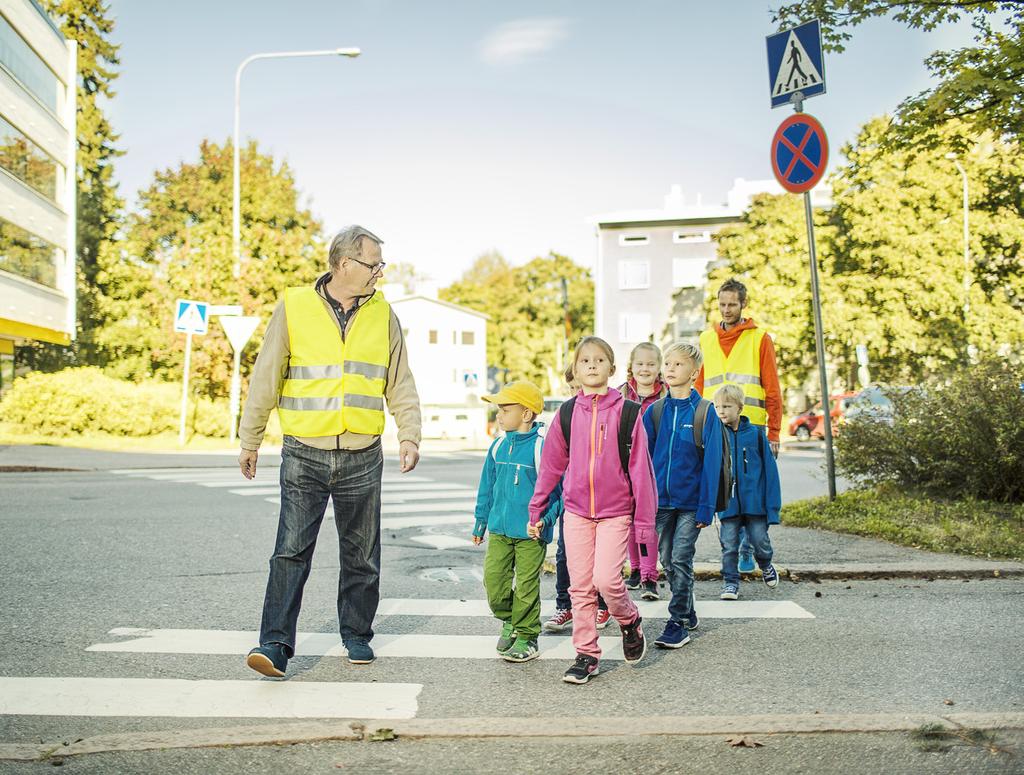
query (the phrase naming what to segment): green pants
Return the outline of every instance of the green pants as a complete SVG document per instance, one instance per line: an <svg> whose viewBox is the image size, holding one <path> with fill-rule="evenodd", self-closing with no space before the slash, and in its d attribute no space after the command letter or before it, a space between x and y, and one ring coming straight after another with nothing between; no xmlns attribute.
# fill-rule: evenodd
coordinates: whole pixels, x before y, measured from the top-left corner
<svg viewBox="0 0 1024 775"><path fill-rule="evenodd" d="M488 543L484 563L484 584L490 607L495 617L504 622L511 622L519 637L534 639L540 634L540 576L546 551L546 543L529 539L516 539L492 533L488 537Z"/></svg>

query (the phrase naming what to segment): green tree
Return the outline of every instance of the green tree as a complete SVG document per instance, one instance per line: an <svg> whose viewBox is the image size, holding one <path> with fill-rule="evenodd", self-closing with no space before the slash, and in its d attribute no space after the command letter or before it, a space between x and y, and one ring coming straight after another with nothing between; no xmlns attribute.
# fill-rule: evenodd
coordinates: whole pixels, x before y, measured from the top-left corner
<svg viewBox="0 0 1024 775"><path fill-rule="evenodd" d="M821 20L825 49L840 52L853 35L848 30L873 17L888 16L913 28L931 30L945 22L970 19L976 31L974 45L951 51L936 51L925 61L936 81L936 86L904 100L897 111L896 131L887 136L887 140L905 145L939 145L940 139L933 129L952 120L964 121L977 133L991 130L996 136L1019 141L1024 134L1024 3L1005 0L978 0L963 2L931 0L799 0L778 6L772 20L782 29L815 17Z"/></svg>
<svg viewBox="0 0 1024 775"><path fill-rule="evenodd" d="M118 256L102 274L101 281L111 289L104 302L106 325L100 333L100 343L116 357L108 370L120 377L138 379L152 374L167 379L180 379L184 336L173 332L172 307L175 298L192 298L218 304L241 304L245 314L264 318L249 346L259 345L266 322L285 287L312 283L326 268L326 251L321 238L321 225L301 203L290 167L259 151L252 142L241 153L241 234L243 258L240 278L234 278L231 239L232 147L205 141L200 144L198 161L156 173L153 183L139 194L139 210L125 219L124 238L118 245ZM208 334L193 341L193 378L197 391L212 397L226 395L230 376L230 346L219 325L212 323Z"/></svg>

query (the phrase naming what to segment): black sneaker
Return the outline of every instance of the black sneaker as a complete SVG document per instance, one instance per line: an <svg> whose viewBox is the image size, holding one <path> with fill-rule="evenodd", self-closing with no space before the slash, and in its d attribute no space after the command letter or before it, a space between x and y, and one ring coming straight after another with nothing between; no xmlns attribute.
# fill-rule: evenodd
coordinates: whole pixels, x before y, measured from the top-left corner
<svg viewBox="0 0 1024 775"><path fill-rule="evenodd" d="M630 590L635 590L640 588L641 584L641 576L639 570L632 570L626 582L626 588Z"/></svg>
<svg viewBox="0 0 1024 775"><path fill-rule="evenodd" d="M588 682L591 678L599 673L598 664L598 659L592 656L584 654L577 654L576 660L563 676L563 681L568 683L581 684Z"/></svg>
<svg viewBox="0 0 1024 775"><path fill-rule="evenodd" d="M644 657L647 651L647 643L642 628L642 618L638 616L634 622L621 628L622 633L624 658L627 664L636 664Z"/></svg>
<svg viewBox="0 0 1024 775"><path fill-rule="evenodd" d="M353 640L349 641L344 644L348 654L348 661L352 664L371 664L375 659L375 655L370 645L366 642Z"/></svg>
<svg viewBox="0 0 1024 775"><path fill-rule="evenodd" d="M642 581L642 588L641 599L651 601L660 599L657 582L653 580Z"/></svg>
<svg viewBox="0 0 1024 775"><path fill-rule="evenodd" d="M285 645L277 643L267 643L251 650L247 656L246 661L247 666L263 675L271 677L284 677L288 660Z"/></svg>

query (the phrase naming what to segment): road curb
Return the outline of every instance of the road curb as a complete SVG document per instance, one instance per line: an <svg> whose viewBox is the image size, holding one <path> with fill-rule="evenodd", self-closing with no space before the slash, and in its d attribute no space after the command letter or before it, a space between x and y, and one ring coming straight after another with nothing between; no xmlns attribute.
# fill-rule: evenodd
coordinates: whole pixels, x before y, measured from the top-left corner
<svg viewBox="0 0 1024 775"><path fill-rule="evenodd" d="M928 724L947 730L970 729L1024 729L1024 713L905 714L836 714L705 716L507 718L446 718L399 720L359 720L239 726L232 727L102 735L69 743L27 744L0 744L0 761L40 761L87 754L172 749L296 744L332 741L355 742L374 739L472 739L688 736L755 734L871 733L912 731Z"/></svg>

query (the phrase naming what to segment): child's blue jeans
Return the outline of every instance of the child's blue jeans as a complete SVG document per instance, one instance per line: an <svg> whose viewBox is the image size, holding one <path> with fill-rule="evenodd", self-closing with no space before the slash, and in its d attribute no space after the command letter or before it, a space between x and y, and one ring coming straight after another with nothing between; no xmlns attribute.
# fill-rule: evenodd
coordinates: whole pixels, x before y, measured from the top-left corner
<svg viewBox="0 0 1024 775"><path fill-rule="evenodd" d="M724 583L739 584L740 576L738 569L738 556L740 549L741 531L745 532L758 566L764 570L772 561L773 551L768 534L768 524L766 515L740 515L720 520L720 538L723 549L722 558L722 573Z"/></svg>
<svg viewBox="0 0 1024 775"><path fill-rule="evenodd" d="M672 593L668 608L670 620L681 625L686 624L694 607L693 582L693 561L699 530L696 526L696 513L673 509L658 509L656 516L656 526L659 542L659 556Z"/></svg>

